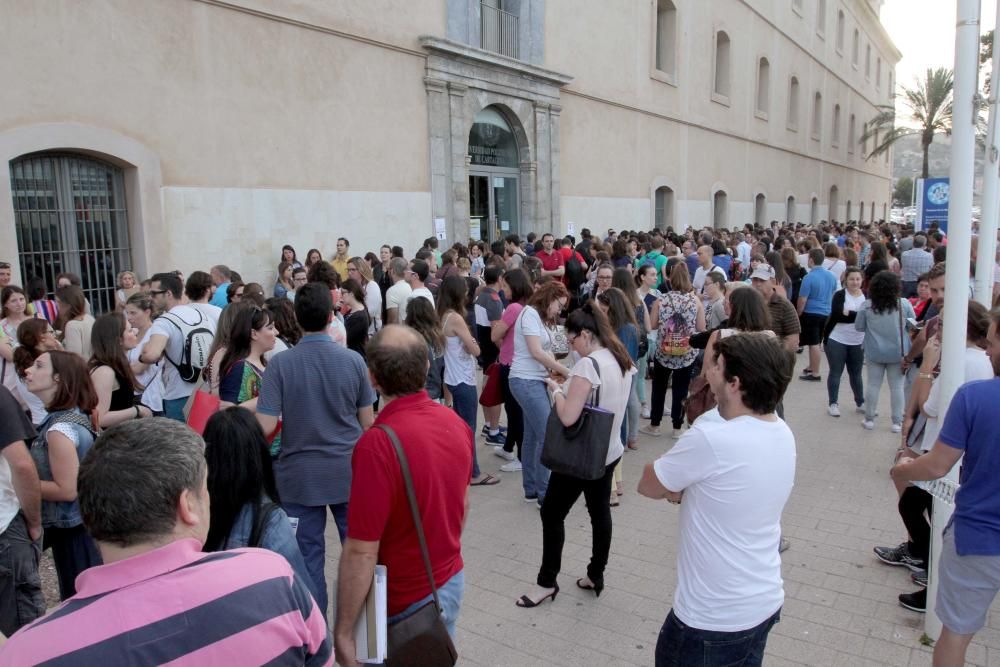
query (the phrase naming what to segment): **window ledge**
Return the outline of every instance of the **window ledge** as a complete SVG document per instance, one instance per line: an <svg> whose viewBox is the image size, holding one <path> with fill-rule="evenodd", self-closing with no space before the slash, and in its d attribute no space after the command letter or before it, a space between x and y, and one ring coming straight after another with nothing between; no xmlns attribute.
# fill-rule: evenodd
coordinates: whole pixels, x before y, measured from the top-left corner
<svg viewBox="0 0 1000 667"><path fill-rule="evenodd" d="M804 16L803 15L803 11L801 7L793 2L791 6L792 11L800 17Z"/></svg>
<svg viewBox="0 0 1000 667"><path fill-rule="evenodd" d="M816 30L816 34L821 40L825 41L825 31L821 30Z"/></svg>
<svg viewBox="0 0 1000 667"><path fill-rule="evenodd" d="M671 85L669 86L678 87L676 76L662 70L654 68L650 72L650 78Z"/></svg>
<svg viewBox="0 0 1000 667"><path fill-rule="evenodd" d="M814 141L819 142L821 137L820 138L820 134L813 132L811 135L811 139Z"/></svg>
<svg viewBox="0 0 1000 667"><path fill-rule="evenodd" d="M786 127L787 131L798 133L798 129L797 125L789 124L787 124Z"/></svg>
<svg viewBox="0 0 1000 667"><path fill-rule="evenodd" d="M769 117L767 112L757 109L759 110L755 110L754 115L757 118L764 121L768 121Z"/></svg>
<svg viewBox="0 0 1000 667"><path fill-rule="evenodd" d="M711 101L727 107L731 107L730 98L727 96L713 91L711 95Z"/></svg>

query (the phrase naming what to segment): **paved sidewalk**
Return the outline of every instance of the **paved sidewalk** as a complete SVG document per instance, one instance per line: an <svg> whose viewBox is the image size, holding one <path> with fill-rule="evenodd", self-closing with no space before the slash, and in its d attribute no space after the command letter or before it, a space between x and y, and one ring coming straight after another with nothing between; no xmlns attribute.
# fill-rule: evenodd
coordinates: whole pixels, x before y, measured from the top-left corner
<svg viewBox="0 0 1000 667"><path fill-rule="evenodd" d="M559 597L536 609L518 609L513 602L533 584L541 558L541 526L536 507L523 502L519 474L496 472L503 462L477 440L482 469L504 478L499 486L472 489L472 510L463 539L467 586L456 639L462 665L651 665L658 632L671 604L676 578L677 507L639 497L634 489L643 467L672 445L671 439L640 436L639 451L625 453L625 494L620 507L613 509L614 533L604 592L599 599L575 587L574 581L585 574L591 544L589 520L582 498L568 518ZM842 418L826 415L825 365L823 383L793 380L785 399L787 420L796 435L798 455L795 487L783 516L783 530L792 547L782 555L786 597L781 622L770 632L766 665L931 665L931 650L920 645L924 616L899 607L896 595L915 590L907 569L882 565L872 554L873 545L897 545L906 535L895 508L896 495L887 475L897 436L889 432L888 393L884 389L875 431L864 431L854 411L846 376L841 387ZM978 634L967 655L971 665L1000 665L1000 607L995 606L986 628ZM331 531L328 579L334 582L339 548Z"/></svg>

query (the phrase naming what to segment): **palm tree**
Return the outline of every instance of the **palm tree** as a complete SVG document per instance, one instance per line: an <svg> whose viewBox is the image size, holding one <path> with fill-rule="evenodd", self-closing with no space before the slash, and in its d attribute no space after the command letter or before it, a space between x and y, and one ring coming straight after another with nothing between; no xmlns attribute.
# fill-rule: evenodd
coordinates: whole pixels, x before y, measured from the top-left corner
<svg viewBox="0 0 1000 667"><path fill-rule="evenodd" d="M936 134L943 133L950 136L952 125L953 72L946 68L929 69L923 81L918 80L916 89L901 87L904 102L910 109L910 117L914 123L913 127L899 127L895 125L896 115L894 105L879 106L877 115L865 125L865 130L860 141L864 144L870 139L874 139L873 148L865 159L870 159L884 154L902 137L919 135L923 154L922 177L929 178L929 148Z"/></svg>

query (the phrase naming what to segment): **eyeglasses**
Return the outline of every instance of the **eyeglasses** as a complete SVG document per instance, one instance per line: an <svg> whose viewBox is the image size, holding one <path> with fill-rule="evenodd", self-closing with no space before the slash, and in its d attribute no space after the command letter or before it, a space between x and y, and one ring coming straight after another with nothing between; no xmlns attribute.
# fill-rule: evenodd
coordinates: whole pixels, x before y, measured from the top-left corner
<svg viewBox="0 0 1000 667"><path fill-rule="evenodd" d="M598 281L602 281L602 282L606 281L610 281L612 280L612 276L598 276L597 279Z"/></svg>

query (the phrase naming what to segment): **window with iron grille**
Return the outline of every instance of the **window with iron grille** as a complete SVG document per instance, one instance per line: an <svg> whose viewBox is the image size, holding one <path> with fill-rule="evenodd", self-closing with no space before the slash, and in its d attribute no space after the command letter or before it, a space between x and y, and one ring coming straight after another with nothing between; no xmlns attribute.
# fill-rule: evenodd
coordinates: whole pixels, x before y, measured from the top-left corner
<svg viewBox="0 0 1000 667"><path fill-rule="evenodd" d="M54 292L57 274L66 272L80 275L83 290L95 315L113 310L117 274L131 267L123 173L119 167L90 157L68 154L39 153L25 156L11 162L11 186L21 274L25 283L37 277L43 278L50 293Z"/></svg>

